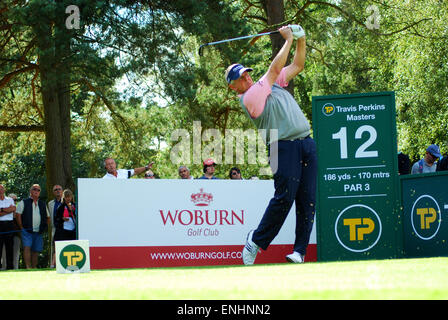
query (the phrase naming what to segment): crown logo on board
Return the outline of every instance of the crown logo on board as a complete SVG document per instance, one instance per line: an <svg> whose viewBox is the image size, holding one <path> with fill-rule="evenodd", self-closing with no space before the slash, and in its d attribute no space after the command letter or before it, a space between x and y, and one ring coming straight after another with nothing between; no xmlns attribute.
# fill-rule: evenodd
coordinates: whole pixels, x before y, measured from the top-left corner
<svg viewBox="0 0 448 320"><path fill-rule="evenodd" d="M199 193L195 193L191 195L191 200L195 205L196 206L208 206L213 200L213 196L211 193L207 193L203 191L203 188L200 188L200 192Z"/></svg>

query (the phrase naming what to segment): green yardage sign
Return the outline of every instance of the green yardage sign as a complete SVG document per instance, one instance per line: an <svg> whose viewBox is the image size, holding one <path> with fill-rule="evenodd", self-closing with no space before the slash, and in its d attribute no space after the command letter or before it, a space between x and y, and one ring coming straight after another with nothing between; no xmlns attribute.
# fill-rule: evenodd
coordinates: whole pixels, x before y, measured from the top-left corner
<svg viewBox="0 0 448 320"><path fill-rule="evenodd" d="M322 261L335 260L378 259L398 256L401 245L401 227L399 227L399 203L397 171L397 154L395 112L395 99L393 91L376 93L330 96L313 97L313 126L319 163L318 170L317 223L318 260Z"/></svg>

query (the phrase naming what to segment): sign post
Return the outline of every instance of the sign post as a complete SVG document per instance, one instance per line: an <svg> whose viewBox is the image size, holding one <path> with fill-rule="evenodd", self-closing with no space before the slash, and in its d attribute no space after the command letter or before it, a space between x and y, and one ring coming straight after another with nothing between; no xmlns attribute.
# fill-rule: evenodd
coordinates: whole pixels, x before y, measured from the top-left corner
<svg viewBox="0 0 448 320"><path fill-rule="evenodd" d="M396 257L400 253L402 232L400 226L399 207L397 155L395 112L395 99L393 91L375 93L313 97L313 125L319 163L318 174L317 227L318 261L376 259Z"/></svg>

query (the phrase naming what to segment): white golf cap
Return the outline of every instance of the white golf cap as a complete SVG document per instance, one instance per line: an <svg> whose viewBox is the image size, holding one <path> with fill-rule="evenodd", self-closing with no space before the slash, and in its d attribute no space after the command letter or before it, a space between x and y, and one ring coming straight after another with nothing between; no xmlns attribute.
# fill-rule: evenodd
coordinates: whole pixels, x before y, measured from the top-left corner
<svg viewBox="0 0 448 320"><path fill-rule="evenodd" d="M244 67L243 65L239 64L231 64L227 69L225 73L225 78L227 82L228 83L241 77L242 74L246 71L251 72L249 71L253 71L253 69Z"/></svg>

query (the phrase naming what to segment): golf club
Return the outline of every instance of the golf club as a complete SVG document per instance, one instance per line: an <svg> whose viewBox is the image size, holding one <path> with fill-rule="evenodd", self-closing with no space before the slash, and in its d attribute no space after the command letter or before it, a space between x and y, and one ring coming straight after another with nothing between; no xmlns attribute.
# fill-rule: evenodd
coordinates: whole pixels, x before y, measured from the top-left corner
<svg viewBox="0 0 448 320"><path fill-rule="evenodd" d="M205 46L218 44L232 41L239 40L267 35L276 34L281 32L277 30L275 31L274 31L262 33L252 35L244 36L213 42L208 43L204 44L199 47L199 56L203 56L203 47ZM303 29L300 25L289 24L288 26L292 31L295 39L302 37L306 34L305 33Z"/></svg>
<svg viewBox="0 0 448 320"><path fill-rule="evenodd" d="M203 48L206 46L212 45L239 40L256 37L273 34L279 33L279 31L277 30L275 31L274 31L262 33L251 35L243 36L230 39L229 39L203 44L199 47L199 56L202 56L203 54Z"/></svg>

